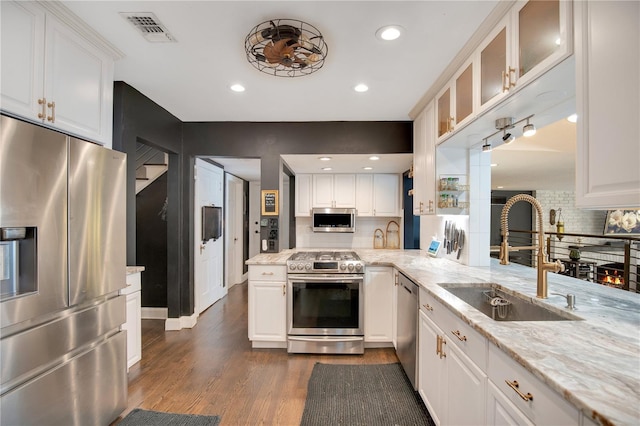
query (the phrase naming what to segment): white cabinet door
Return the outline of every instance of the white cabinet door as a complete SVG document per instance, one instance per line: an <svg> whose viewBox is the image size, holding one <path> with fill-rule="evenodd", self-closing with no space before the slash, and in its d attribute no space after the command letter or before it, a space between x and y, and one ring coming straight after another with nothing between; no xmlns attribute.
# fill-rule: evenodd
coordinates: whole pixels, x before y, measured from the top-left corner
<svg viewBox="0 0 640 426"><path fill-rule="evenodd" d="M47 122L64 131L106 143L111 139L112 121L113 61L107 56L68 27L51 16L47 16L46 27L46 38L47 42L45 74L44 78L45 96L48 102L54 102L55 106L48 109Z"/></svg>
<svg viewBox="0 0 640 426"><path fill-rule="evenodd" d="M1 11L1 57L1 101L0 105L2 109L33 120L38 120L38 114L42 114L44 110L43 105L38 104L38 100L42 99L44 91L43 84L45 36L44 38L45 20L44 12L29 2L12 2L4 1L0 3Z"/></svg>
<svg viewBox="0 0 640 426"><path fill-rule="evenodd" d="M447 344L447 370L448 398L446 422L453 425L467 425L471 426L485 424L486 397L486 387L487 375L468 358L453 344ZM455 401L465 401L463 406Z"/></svg>
<svg viewBox="0 0 640 426"><path fill-rule="evenodd" d="M397 320L398 308L397 304L399 283L399 271L395 269L393 271L393 278L394 282L392 298L392 308L393 306L392 315L392 339L394 348L397 350Z"/></svg>
<svg viewBox="0 0 640 426"><path fill-rule="evenodd" d="M373 174L358 174L356 180L356 208L358 216L373 216Z"/></svg>
<svg viewBox="0 0 640 426"><path fill-rule="evenodd" d="M334 207L333 180L333 175L314 174L312 179L313 185L312 191L313 195L313 203L312 207Z"/></svg>
<svg viewBox="0 0 640 426"><path fill-rule="evenodd" d="M356 204L356 178L355 174L336 174L334 177L334 207L341 208L354 208Z"/></svg>
<svg viewBox="0 0 640 426"><path fill-rule="evenodd" d="M604 2L574 2L576 30L575 50L577 87L576 100L578 118L576 176L576 206L595 209L636 208L640 205L640 144L637 139L640 132L640 32L640 2L608 1Z"/></svg>
<svg viewBox="0 0 640 426"><path fill-rule="evenodd" d="M130 294L126 295L126 322L122 328L127 330L127 369L142 359L141 358L141 291L137 291Z"/></svg>
<svg viewBox="0 0 640 426"><path fill-rule="evenodd" d="M370 266L366 268L364 284L364 322L365 342L393 342L393 303L394 279L393 268L389 267L374 267Z"/></svg>
<svg viewBox="0 0 640 426"><path fill-rule="evenodd" d="M520 425L532 426L533 424L522 412L515 407L493 383L491 380L488 380L487 393L487 425L495 425L522 426Z"/></svg>
<svg viewBox="0 0 640 426"><path fill-rule="evenodd" d="M295 176L295 190L296 194L295 205L295 217L308 217L311 215L312 201L312 175L308 174L300 174Z"/></svg>
<svg viewBox="0 0 640 426"><path fill-rule="evenodd" d="M275 281L249 281L248 329L250 341L267 341L286 342L286 283Z"/></svg>
<svg viewBox="0 0 640 426"><path fill-rule="evenodd" d="M434 101L431 101L425 108L416 118L414 122L414 159L413 210L413 215L435 214L435 197L436 193L435 182L435 140L436 136L435 129L435 112Z"/></svg>
<svg viewBox="0 0 640 426"><path fill-rule="evenodd" d="M373 180L373 212L374 216L391 217L396 217L400 216L400 175L394 174L375 174Z"/></svg>
<svg viewBox="0 0 640 426"><path fill-rule="evenodd" d="M419 314L418 335L418 390L430 414L436 425L447 424L443 422L444 409L446 401L447 392L446 371L446 358L441 358L438 351L439 347L438 342L442 333L434 323L420 310Z"/></svg>

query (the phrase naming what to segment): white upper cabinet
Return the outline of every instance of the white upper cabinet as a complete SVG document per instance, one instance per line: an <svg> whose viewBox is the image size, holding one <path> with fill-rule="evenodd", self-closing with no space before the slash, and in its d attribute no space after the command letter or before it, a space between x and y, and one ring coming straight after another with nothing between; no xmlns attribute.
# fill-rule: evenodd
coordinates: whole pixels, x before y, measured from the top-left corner
<svg viewBox="0 0 640 426"><path fill-rule="evenodd" d="M416 118L413 124L414 130L413 206L413 215L435 214L435 198L436 194L435 179L435 140L436 136L435 125L435 116L434 101L431 101L425 108Z"/></svg>
<svg viewBox="0 0 640 426"><path fill-rule="evenodd" d="M355 208L356 202L356 183L355 174L338 174L334 175L318 174L313 176L313 207Z"/></svg>
<svg viewBox="0 0 640 426"><path fill-rule="evenodd" d="M556 0L540 1L526 1L522 0L517 2L493 31L483 42L476 53L480 68L479 87L479 105L478 112L488 109L510 93L523 87L572 53L572 2Z"/></svg>
<svg viewBox="0 0 640 426"><path fill-rule="evenodd" d="M3 111L20 116L28 120L41 123L64 132L101 143L111 148L113 89L113 74L114 60L110 55L33 2L10 2L2 1L2 67L1 106Z"/></svg>
<svg viewBox="0 0 640 426"><path fill-rule="evenodd" d="M312 203L311 196L312 198L312 174L298 174L295 178L295 217L310 217L311 213Z"/></svg>
<svg viewBox="0 0 640 426"><path fill-rule="evenodd" d="M392 217L396 217L400 216L400 175L396 174L375 174L373 180L373 216Z"/></svg>
<svg viewBox="0 0 640 426"><path fill-rule="evenodd" d="M474 89L474 81L476 77L474 73L474 61L471 57L458 71L451 80L448 85L444 87L436 97L437 117L437 140L442 141L459 126L463 126L467 122L475 117L474 113L476 101L475 100L476 92Z"/></svg>
<svg viewBox="0 0 640 426"><path fill-rule="evenodd" d="M356 208L358 216L374 216L373 197L373 174L358 174L356 180Z"/></svg>
<svg viewBox="0 0 640 426"><path fill-rule="evenodd" d="M575 45L577 90L576 101L578 118L577 137L576 185L576 206L584 208L604 209L623 208L640 208L640 142L640 2L613 1L609 2L575 2L576 36Z"/></svg>

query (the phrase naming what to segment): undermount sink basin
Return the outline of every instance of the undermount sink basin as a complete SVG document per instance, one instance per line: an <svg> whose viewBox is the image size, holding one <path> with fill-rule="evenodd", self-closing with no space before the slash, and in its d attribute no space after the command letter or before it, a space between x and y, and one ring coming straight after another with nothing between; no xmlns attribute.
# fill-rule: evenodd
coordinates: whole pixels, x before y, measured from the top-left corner
<svg viewBox="0 0 640 426"><path fill-rule="evenodd" d="M475 284L440 284L441 287L492 319L498 321L562 321L581 320L581 318L567 312L533 303L532 299L492 283L479 283Z"/></svg>

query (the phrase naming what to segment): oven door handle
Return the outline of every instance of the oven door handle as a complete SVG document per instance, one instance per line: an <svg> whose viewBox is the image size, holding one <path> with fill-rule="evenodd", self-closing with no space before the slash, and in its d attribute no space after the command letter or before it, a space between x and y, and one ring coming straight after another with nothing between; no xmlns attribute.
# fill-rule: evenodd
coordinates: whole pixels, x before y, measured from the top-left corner
<svg viewBox="0 0 640 426"><path fill-rule="evenodd" d="M363 275L342 275L338 276L334 275L323 275L301 275L289 276L289 281L320 282L327 282L327 281L339 283L342 282L352 282L358 280L363 281Z"/></svg>
<svg viewBox="0 0 640 426"><path fill-rule="evenodd" d="M315 342L320 341L343 342L348 342L359 341L363 339L363 336L343 337L338 337L330 336L332 337L324 336L312 337L308 337L288 336L288 340L300 341Z"/></svg>

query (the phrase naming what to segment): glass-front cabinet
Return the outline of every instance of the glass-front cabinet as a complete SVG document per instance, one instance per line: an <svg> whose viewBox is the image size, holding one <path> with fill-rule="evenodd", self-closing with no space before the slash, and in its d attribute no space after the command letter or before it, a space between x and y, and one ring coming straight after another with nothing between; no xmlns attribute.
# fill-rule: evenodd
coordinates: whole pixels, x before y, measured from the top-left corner
<svg viewBox="0 0 640 426"><path fill-rule="evenodd" d="M437 143L447 138L459 125L463 125L474 117L473 113L475 109L474 74L474 62L471 57L458 71L450 81L439 93L436 97L437 119Z"/></svg>
<svg viewBox="0 0 640 426"><path fill-rule="evenodd" d="M532 81L545 71L568 56L572 53L572 5L571 1L551 0L522 0L517 2L501 22L480 46L480 111L489 108L505 96Z"/></svg>

